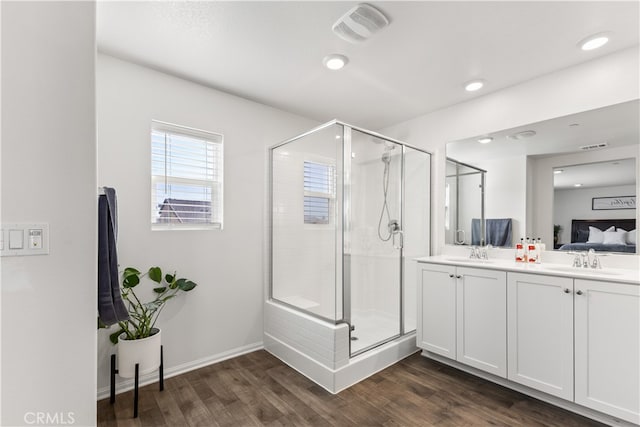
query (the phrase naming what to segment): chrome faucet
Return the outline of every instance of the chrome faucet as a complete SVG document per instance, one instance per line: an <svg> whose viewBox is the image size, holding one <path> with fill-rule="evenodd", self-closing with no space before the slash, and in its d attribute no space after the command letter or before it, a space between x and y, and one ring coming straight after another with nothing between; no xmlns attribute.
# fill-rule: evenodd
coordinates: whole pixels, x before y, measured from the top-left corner
<svg viewBox="0 0 640 427"><path fill-rule="evenodd" d="M582 263L582 267L584 268L588 268L589 266L589 256L587 252L582 252L581 255Z"/></svg>
<svg viewBox="0 0 640 427"><path fill-rule="evenodd" d="M488 260L489 258L489 249L493 248L491 244L487 244L487 245L481 248L480 254L480 258L484 260Z"/></svg>
<svg viewBox="0 0 640 427"><path fill-rule="evenodd" d="M593 248L590 248L588 252L588 256L590 259L592 255L594 257L593 258L590 262L590 267L594 269L602 269L602 265L601 264L600 259Z"/></svg>
<svg viewBox="0 0 640 427"><path fill-rule="evenodd" d="M470 253L469 258L472 259L481 259L479 248L477 246L474 246L470 247Z"/></svg>
<svg viewBox="0 0 640 427"><path fill-rule="evenodd" d="M582 266L581 257L581 253L577 252L575 254L572 266L575 267L579 268Z"/></svg>
<svg viewBox="0 0 640 427"><path fill-rule="evenodd" d="M482 247L474 246L470 247L470 252L469 259L487 260L489 259L488 250L492 248L491 244L486 246Z"/></svg>
<svg viewBox="0 0 640 427"><path fill-rule="evenodd" d="M600 258L596 253L594 249L589 249L589 252L575 252L573 261L571 266L578 268L583 268L602 269Z"/></svg>

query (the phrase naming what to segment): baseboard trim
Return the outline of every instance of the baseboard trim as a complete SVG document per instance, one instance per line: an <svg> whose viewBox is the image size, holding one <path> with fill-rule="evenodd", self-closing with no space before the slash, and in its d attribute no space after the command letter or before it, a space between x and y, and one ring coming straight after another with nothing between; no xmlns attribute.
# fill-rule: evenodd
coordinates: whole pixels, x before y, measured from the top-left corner
<svg viewBox="0 0 640 427"><path fill-rule="evenodd" d="M585 407L572 402L534 389L491 374L440 355L430 352L426 350L422 350L422 356L455 368L521 393L569 411L611 426L620 427L637 427L637 425Z"/></svg>
<svg viewBox="0 0 640 427"><path fill-rule="evenodd" d="M213 364L259 350L265 349L263 342L257 342L220 353L214 355L178 365L170 368L165 368L164 375L165 379L175 376ZM116 376L116 394L121 394L134 388L134 379L122 379ZM158 371L140 377L139 386L140 387L159 382ZM107 386L97 389L97 401L109 397L111 389Z"/></svg>

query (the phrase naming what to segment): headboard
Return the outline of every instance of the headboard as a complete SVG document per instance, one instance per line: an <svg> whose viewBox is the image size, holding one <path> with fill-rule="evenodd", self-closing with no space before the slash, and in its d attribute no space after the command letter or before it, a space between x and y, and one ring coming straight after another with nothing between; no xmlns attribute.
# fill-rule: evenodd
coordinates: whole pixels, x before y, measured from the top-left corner
<svg viewBox="0 0 640 427"><path fill-rule="evenodd" d="M595 227L601 230L605 230L610 227L613 226L617 228L621 228L627 231L635 230L636 226L636 222L635 217L631 219L608 219L586 220L578 220L576 219L572 220L571 231L571 243L576 243L587 242L589 235L589 226Z"/></svg>

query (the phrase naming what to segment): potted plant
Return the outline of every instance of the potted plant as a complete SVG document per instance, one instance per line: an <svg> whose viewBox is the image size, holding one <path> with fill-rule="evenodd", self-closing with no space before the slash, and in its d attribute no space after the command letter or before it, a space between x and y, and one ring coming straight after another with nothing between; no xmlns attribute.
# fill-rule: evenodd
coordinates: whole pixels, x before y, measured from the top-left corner
<svg viewBox="0 0 640 427"><path fill-rule="evenodd" d="M110 335L111 342L118 345L118 374L123 377L129 378L134 376L135 364L139 363L139 375L152 372L160 367L160 356L161 334L159 328L155 327L156 322L167 301L175 297L180 293L192 290L198 285L190 280L177 277L176 273L163 275L161 267L151 267L147 272L143 273L133 267L129 267L124 270L122 277L122 298L125 303L130 317L129 320L118 322L119 329ZM134 290L141 282L145 275L154 285L160 285L153 288L154 299L144 303Z"/></svg>
<svg viewBox="0 0 640 427"><path fill-rule="evenodd" d="M559 235L562 230L563 229L561 225L557 224L554 224L554 245L557 245L559 241Z"/></svg>

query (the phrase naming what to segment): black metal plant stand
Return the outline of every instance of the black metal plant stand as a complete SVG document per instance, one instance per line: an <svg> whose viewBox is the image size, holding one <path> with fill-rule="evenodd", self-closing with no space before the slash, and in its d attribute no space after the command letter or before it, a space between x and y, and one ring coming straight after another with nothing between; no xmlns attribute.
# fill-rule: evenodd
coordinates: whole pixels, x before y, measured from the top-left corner
<svg viewBox="0 0 640 427"><path fill-rule="evenodd" d="M112 353L111 358L110 381L110 403L115 404L115 375L119 372L116 368L116 355ZM139 365L137 362L135 366L134 385L134 409L133 418L138 418L139 379ZM164 391L163 359L163 347L161 344L160 349L159 383L159 390Z"/></svg>

